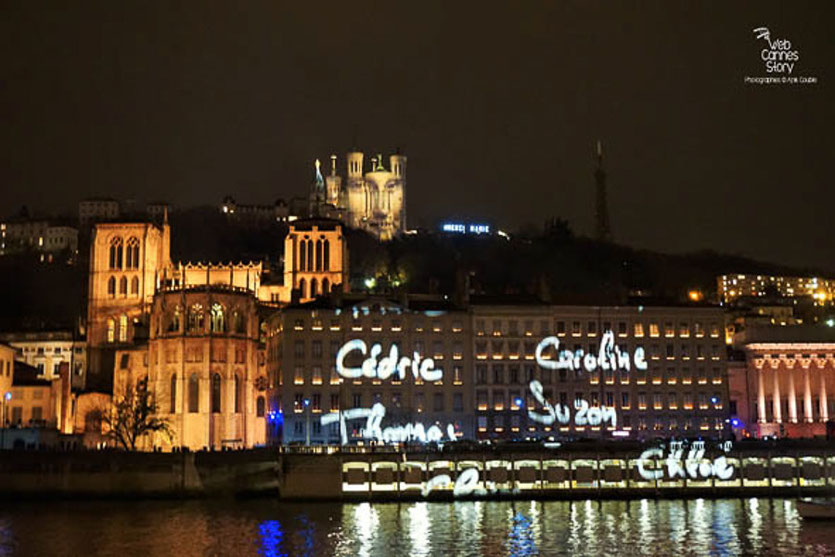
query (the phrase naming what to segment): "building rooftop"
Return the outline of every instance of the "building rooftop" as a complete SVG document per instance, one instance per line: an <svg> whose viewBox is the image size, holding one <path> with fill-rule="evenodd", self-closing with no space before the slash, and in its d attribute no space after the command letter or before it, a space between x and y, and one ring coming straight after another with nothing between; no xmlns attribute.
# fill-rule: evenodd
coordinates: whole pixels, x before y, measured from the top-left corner
<svg viewBox="0 0 835 557"><path fill-rule="evenodd" d="M741 345L761 343L766 344L790 344L835 343L835 328L823 325L804 325L782 326L755 325L747 327L744 331L737 334L734 340L737 345Z"/></svg>
<svg viewBox="0 0 835 557"><path fill-rule="evenodd" d="M38 369L24 362L18 361L14 361L13 382L13 386L17 387L26 386L48 386L52 383L48 380L38 377L39 373Z"/></svg>

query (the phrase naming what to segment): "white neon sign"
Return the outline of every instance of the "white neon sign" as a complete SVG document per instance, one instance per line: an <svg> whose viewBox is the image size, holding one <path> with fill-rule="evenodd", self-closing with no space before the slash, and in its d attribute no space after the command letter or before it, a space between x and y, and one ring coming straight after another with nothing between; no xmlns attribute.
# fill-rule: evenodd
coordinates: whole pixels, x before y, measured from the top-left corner
<svg viewBox="0 0 835 557"><path fill-rule="evenodd" d="M567 405L558 404L553 405L544 398L542 383L534 379L529 386L532 395L546 412L540 413L529 410L528 417L533 421L549 426L556 422L566 426L571 420L571 408ZM596 426L609 424L613 427L617 427L617 414L614 407L590 407L586 400L580 399L575 401L574 406L576 413L574 417L574 424L578 426Z"/></svg>
<svg viewBox="0 0 835 557"><path fill-rule="evenodd" d="M589 372L599 369L604 370L621 370L629 371L632 363L637 370L647 370L644 347L636 347L634 354L631 359L628 351L623 351L614 343L614 333L610 330L604 333L601 339L598 354L586 353L582 348L575 351L565 350L559 351L560 341L556 336L550 336L543 339L536 348L535 357L539 366L548 369L560 369L577 370L584 369ZM544 351L551 346L557 353L557 359L549 359L544 356Z"/></svg>
<svg viewBox="0 0 835 557"><path fill-rule="evenodd" d="M728 480L733 476L734 466L728 463L724 454L712 460L704 457L705 453L704 441L693 442L688 448L685 457L686 443L681 441L671 441L668 448L668 452L665 458L663 446L651 448L644 451L637 462L638 472L643 479L652 481L662 479L665 473L669 479L683 478L704 479L715 477L721 480ZM664 466L659 469L647 469L648 463L664 462ZM729 452L732 446L731 442L727 441L720 446L724 452Z"/></svg>
<svg viewBox="0 0 835 557"><path fill-rule="evenodd" d="M365 427L360 430L360 434L363 439L389 444L395 444L413 442L428 443L444 441L444 432L439 425L424 426L421 422L386 427L382 427L382 421L386 414L386 408L380 403L376 403L370 408L355 408L336 413L325 414L320 419L321 425L327 425L339 422L341 441L343 445L348 445L347 422L358 419L366 419ZM446 428L446 435L451 442L457 440L454 424L448 424Z"/></svg>
<svg viewBox="0 0 835 557"><path fill-rule="evenodd" d="M486 224L478 224L474 223L470 224L458 223L443 223L440 229L444 232L466 234L466 233L473 234L490 234L490 225Z"/></svg>
<svg viewBox="0 0 835 557"><path fill-rule="evenodd" d="M363 377L376 378L384 380L394 375L402 381L410 371L415 379L419 377L428 382L440 381L443 376L443 369L435 367L435 361L431 358L423 358L415 351L412 358L405 356L399 358L399 350L396 344L392 344L388 355L379 358L382 352L382 346L378 343L373 344L369 353L366 343L360 339L354 339L345 343L339 350L336 357L336 370L339 375L351 379ZM364 356L368 355L360 367L346 367L345 362L347 355L354 351L358 351Z"/></svg>

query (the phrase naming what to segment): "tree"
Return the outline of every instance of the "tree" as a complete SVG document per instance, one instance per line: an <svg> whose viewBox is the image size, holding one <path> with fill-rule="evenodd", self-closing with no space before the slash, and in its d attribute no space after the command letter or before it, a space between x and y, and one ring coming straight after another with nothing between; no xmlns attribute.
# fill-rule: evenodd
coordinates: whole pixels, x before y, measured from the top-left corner
<svg viewBox="0 0 835 557"><path fill-rule="evenodd" d="M127 450L135 451L137 442L142 438L150 433L163 433L170 441L173 433L167 419L158 417L158 406L152 394L147 390L147 377L138 380L135 387L129 384L126 387L124 395L114 402L109 412L104 412L103 421L108 427L110 436L112 437Z"/></svg>

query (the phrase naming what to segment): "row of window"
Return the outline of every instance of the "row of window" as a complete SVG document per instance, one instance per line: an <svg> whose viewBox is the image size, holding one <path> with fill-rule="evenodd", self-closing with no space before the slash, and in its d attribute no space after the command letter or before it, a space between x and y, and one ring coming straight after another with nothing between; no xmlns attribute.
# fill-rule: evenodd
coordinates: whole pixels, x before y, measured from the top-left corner
<svg viewBox="0 0 835 557"><path fill-rule="evenodd" d="M475 368L475 384L480 385L490 384L499 385L527 384L534 379L539 379L546 384L571 380L587 381L591 384L600 384L602 374L603 383L614 384L616 372L612 370L589 372L580 369L571 371L563 369L557 370L540 369L538 377L534 365L523 366L499 364L477 364ZM691 373L691 367L667 367L666 372L660 367L654 367L649 370L633 370L628 372L620 370L619 374L621 384L628 384L633 381L637 384L660 384L666 381L669 384L691 384L694 380L700 384L705 384L709 381L715 384L722 384L723 376L722 369L718 367L712 368L712 375L708 376L708 370L704 367L697 367L695 378Z"/></svg>
<svg viewBox="0 0 835 557"><path fill-rule="evenodd" d="M666 394L659 392L652 393L640 392L634 398L636 402L633 409L633 397L631 392L606 392L602 394L598 392L574 392L574 398L570 399L570 393L562 391L554 399L550 390L545 390L543 394L546 401L566 407L575 405L577 401L586 401L592 407L603 405L607 407L616 407L616 400L620 410L665 410L691 410L695 409L706 410L722 410L723 404L720 393L682 393L670 392ZM514 391L495 390L491 391L479 390L476 394L476 407L480 411L496 410L494 411L519 410L519 402L530 409L536 409L539 405L531 394Z"/></svg>
<svg viewBox="0 0 835 557"><path fill-rule="evenodd" d="M314 385L322 385L324 382L322 366L313 366L308 369L303 366L294 366L293 383L296 385L303 385L307 383ZM453 385L463 385L463 366L452 366L451 370L451 374L447 376ZM337 372L335 366L331 366L328 375L328 383L332 385L340 384L342 379ZM353 384L361 384L363 379L354 379ZM371 384L381 384L381 380L375 378ZM396 378L391 380L392 384L401 384ZM423 384L422 379L415 379L415 384ZM442 380L433 382L433 384L440 385L444 384Z"/></svg>
<svg viewBox="0 0 835 557"><path fill-rule="evenodd" d="M454 412L464 412L463 393L452 393L451 398L447 393L437 392L427 398L426 393L415 393L408 410L419 413L426 412L445 412L449 409ZM317 413L326 411L335 412L340 410L340 393L324 393L316 392L307 395L301 392L296 392L293 397L293 413L303 413L307 407L311 412ZM402 393L395 391L386 396L381 393L361 393L357 392L351 393L351 408L358 408L369 407L377 403L384 404L388 410L404 409L405 402ZM325 402L329 403L327 407L322 406Z"/></svg>
<svg viewBox="0 0 835 557"><path fill-rule="evenodd" d="M185 406L188 413L198 413L200 409L200 376L195 373L190 375L187 382ZM223 413L222 403L224 387L220 374L216 373L211 375L210 386L210 413ZM233 381L233 391L234 395L232 413L243 413L244 389L244 382L239 375L235 375ZM177 402L178 378L177 374L172 374L170 379L169 398L169 413L177 413ZM256 417L265 417L266 403L263 395L256 398Z"/></svg>
<svg viewBox="0 0 835 557"><path fill-rule="evenodd" d="M116 236L111 239L109 250L109 268L114 270L121 269L138 269L140 262L139 240L135 237L130 237L123 246L122 237Z"/></svg>
<svg viewBox="0 0 835 557"><path fill-rule="evenodd" d="M118 280L118 294L120 297L135 296L139 296L139 278L135 275L130 281L130 292L128 289L128 281L127 277L123 276ZM107 286L107 296L114 299L117 295L117 280L115 276L108 277Z"/></svg>
<svg viewBox="0 0 835 557"><path fill-rule="evenodd" d="M297 287L300 292L300 298L313 298L322 295L330 295L331 286L330 281L326 278L322 279L321 284L314 278L310 278L309 289L305 278L299 279Z"/></svg>
<svg viewBox="0 0 835 557"><path fill-rule="evenodd" d="M226 315L228 310L220 303L216 302L210 306L208 313L209 321L208 320L209 331L213 333L227 333L231 324L231 331L237 334L246 334L246 321L243 313L236 309L231 311L231 323L227 323ZM187 333L205 333L207 313L202 303L195 303L188 307L185 323ZM181 332L183 323L181 306L176 306L172 312L167 316L167 321L163 328L167 332Z"/></svg>
<svg viewBox="0 0 835 557"><path fill-rule="evenodd" d="M522 418L519 414L507 416L497 414L488 416L484 415L477 417L477 427L480 434L491 430L497 433L503 433L508 426L511 432L527 431L532 432L548 432L560 430L565 431L585 431L589 426L572 426L566 425L554 426L532 425L523 423ZM651 427L653 431L698 430L722 430L724 426L724 419L704 417L698 419L686 418L682 420L675 417L659 417L653 420L641 417L635 421L636 429L640 431L647 431ZM631 416L627 415L622 417L618 424L618 428L629 431L633 429L633 421Z"/></svg>
<svg viewBox="0 0 835 557"><path fill-rule="evenodd" d="M47 352L56 354L71 353L73 349L69 348L64 349L60 346L56 346L50 350L49 347L40 346L34 347L28 346L30 347L24 346L21 350L25 353L35 353L38 355L45 355ZM74 351L77 354L81 354L84 350L82 346L75 346Z"/></svg>
<svg viewBox="0 0 835 557"><path fill-rule="evenodd" d="M293 243L297 254L295 271L326 272L330 270L330 243L328 239L322 238L316 240L305 238Z"/></svg>
<svg viewBox="0 0 835 557"><path fill-rule="evenodd" d="M664 336L674 338L677 334L680 338L703 337L709 332L710 337L716 338L720 337L720 326L718 322L710 322L706 331L706 325L700 322L689 323L684 321L677 324L672 321L662 322L636 322L632 324L632 335L638 339L645 336L656 337ZM585 322L578 320L567 322L563 320L555 320L553 329L554 335L563 336L569 334L573 336L595 336L611 331L622 337L628 336L629 328L626 321L619 321L613 325L612 321L605 321L589 320ZM492 320L491 329L486 328L486 319L475 319L475 334L480 337L485 335L518 337L534 335L534 320L525 320L520 329L520 320L503 321L498 319ZM550 320L540 320L538 334L543 337L551 335Z"/></svg>
<svg viewBox="0 0 835 557"><path fill-rule="evenodd" d="M118 317L118 334L117 336L116 321L114 318L107 318L107 328L106 337L108 343L119 342L123 343L128 341L128 319L127 315L122 315Z"/></svg>
<svg viewBox="0 0 835 557"><path fill-rule="evenodd" d="M433 341L431 345L431 351L427 352L427 343L422 340L414 340L411 344L411 349L405 348L402 343L395 342L400 350L401 354L415 352L424 357L432 357L436 359L443 359L447 348L446 343L440 340ZM314 359L324 358L323 348L324 342L319 340L309 341L310 357ZM293 344L293 356L297 359L305 358L308 343L303 340L296 340ZM452 359L463 359L463 343L456 341L451 343ZM337 340L331 340L329 344L327 357L334 359L343 343ZM387 353L391 346L384 338L379 341L383 349Z"/></svg>
<svg viewBox="0 0 835 557"><path fill-rule="evenodd" d="M716 358L721 356L723 348L721 344L706 345L702 344L676 343L668 343L662 346L656 343L649 345L636 344L631 347L626 343L619 343L617 346L621 352L631 352L630 348L645 348L648 357L658 359L662 357L687 359L692 358L703 359L707 357ZM482 341L478 340L474 342L476 359L500 359L504 358L517 359L522 355L526 359L534 359L537 344L534 340L523 342L516 340L506 341L502 340ZM598 355L600 344L590 343L585 347L578 343L574 343L572 352L584 351L588 354ZM544 352L543 357L548 360L550 355ZM524 348L524 352L519 351Z"/></svg>
<svg viewBox="0 0 835 557"><path fill-rule="evenodd" d="M14 425L19 426L23 425L23 407L19 406L12 406L11 409L9 421L9 425ZM29 423L32 425L43 425L40 423L44 421L43 413L43 408L40 406L31 406L30 417Z"/></svg>
<svg viewBox="0 0 835 557"><path fill-rule="evenodd" d="M421 319L415 319L413 322L413 331L418 333L431 331L436 333L440 333L444 332L444 324L443 320L432 320L430 325L426 326L425 322ZM374 332L382 332L384 328L383 320L377 319L373 319L370 324L364 323L364 321L354 317L351 322L351 331L362 331L367 325L367 330ZM392 332L400 332L404 330L403 321L398 318L392 318L384 327ZM313 318L310 323L310 330L315 331L319 331L324 330L325 324L321 318ZM330 331L340 331L342 328L342 322L338 319L330 319L327 325ZM304 331L306 326L306 320L300 318L294 320L293 327L294 331ZM451 331L457 333L463 330L461 321L453 321L450 328ZM323 292L326 292L325 288L323 282ZM301 293L304 294L304 288Z"/></svg>

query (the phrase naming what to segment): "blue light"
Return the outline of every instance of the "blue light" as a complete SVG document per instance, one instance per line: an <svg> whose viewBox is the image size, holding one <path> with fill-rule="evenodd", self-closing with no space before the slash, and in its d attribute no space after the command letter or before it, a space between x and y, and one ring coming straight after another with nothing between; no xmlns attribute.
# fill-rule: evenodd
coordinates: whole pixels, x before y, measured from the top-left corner
<svg viewBox="0 0 835 557"><path fill-rule="evenodd" d="M310 405L310 400L309 398L305 398L303 401L304 406L307 407Z"/></svg>
<svg viewBox="0 0 835 557"><path fill-rule="evenodd" d="M257 553L266 557L285 557L289 554L284 551L283 542L284 544L284 534L282 526L277 520L271 520L260 523L258 527L261 543Z"/></svg>
<svg viewBox="0 0 835 557"><path fill-rule="evenodd" d="M711 402L715 405L716 404L718 404L719 400L717 396L716 398L715 396L711 398Z"/></svg>
<svg viewBox="0 0 835 557"><path fill-rule="evenodd" d="M7 401L11 400L12 396L12 393L10 392L6 392L5 395L5 400Z"/></svg>
<svg viewBox="0 0 835 557"><path fill-rule="evenodd" d="M518 397L514 399L514 402L517 407L522 407L524 403L523 399L520 397Z"/></svg>
<svg viewBox="0 0 835 557"><path fill-rule="evenodd" d="M741 423L739 419L735 418L734 417L731 421L731 425L735 428L736 428L740 427Z"/></svg>

